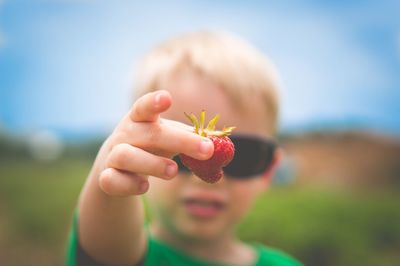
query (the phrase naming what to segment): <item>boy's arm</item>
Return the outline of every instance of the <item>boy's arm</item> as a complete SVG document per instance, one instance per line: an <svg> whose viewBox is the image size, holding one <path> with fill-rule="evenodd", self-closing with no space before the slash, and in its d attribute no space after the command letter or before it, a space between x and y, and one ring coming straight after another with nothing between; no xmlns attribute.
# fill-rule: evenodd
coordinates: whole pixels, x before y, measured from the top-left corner
<svg viewBox="0 0 400 266"><path fill-rule="evenodd" d="M133 265L141 260L146 252L147 242L144 226L144 211L140 196L149 189L148 176L153 176L165 179L173 178L177 173L177 164L169 158L178 153L183 153L199 159L207 159L213 154L213 145L209 140L192 133L191 128L177 122L160 119L159 115L171 106L171 95L165 91L158 91L145 95L137 100L130 111L123 119L111 135L105 142L100 150L82 191L79 202L78 236L81 247L92 257L98 261L106 264Z"/></svg>

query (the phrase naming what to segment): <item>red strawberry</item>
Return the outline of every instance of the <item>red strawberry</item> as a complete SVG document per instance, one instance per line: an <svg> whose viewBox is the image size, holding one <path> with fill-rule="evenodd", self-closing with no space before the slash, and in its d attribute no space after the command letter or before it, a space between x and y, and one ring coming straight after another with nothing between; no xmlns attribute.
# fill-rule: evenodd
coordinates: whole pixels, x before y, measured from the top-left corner
<svg viewBox="0 0 400 266"><path fill-rule="evenodd" d="M214 153L210 159L206 160L198 160L183 154L179 155L183 164L193 172L197 176L208 183L215 183L223 176L223 172L222 168L229 164L233 158L235 149L233 144L228 136L233 131L234 127L225 128L221 131L216 131L215 126L219 116L218 114L210 121L204 130L205 113L203 110L200 117L200 124L194 114L189 115L185 114L193 124L195 128L195 133L209 138L213 141L214 147Z"/></svg>

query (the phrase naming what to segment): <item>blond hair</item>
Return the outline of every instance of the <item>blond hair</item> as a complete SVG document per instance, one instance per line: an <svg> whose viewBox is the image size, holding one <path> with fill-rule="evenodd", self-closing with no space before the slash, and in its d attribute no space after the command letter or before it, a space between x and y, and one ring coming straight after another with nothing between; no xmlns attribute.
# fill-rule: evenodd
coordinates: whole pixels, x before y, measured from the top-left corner
<svg viewBox="0 0 400 266"><path fill-rule="evenodd" d="M222 88L228 97L240 108L248 108L252 104L243 101L245 94L254 94L260 97L264 103L269 125L273 132L276 132L278 120L278 94L279 84L277 72L271 62L261 53L248 43L234 35L223 32L219 32L199 31L201 32L188 33L165 42L160 45L147 54L138 69L136 81L136 91L141 95L145 93L159 89L163 87L163 83L167 78L176 73L183 67L189 67L204 76L210 79Z"/></svg>

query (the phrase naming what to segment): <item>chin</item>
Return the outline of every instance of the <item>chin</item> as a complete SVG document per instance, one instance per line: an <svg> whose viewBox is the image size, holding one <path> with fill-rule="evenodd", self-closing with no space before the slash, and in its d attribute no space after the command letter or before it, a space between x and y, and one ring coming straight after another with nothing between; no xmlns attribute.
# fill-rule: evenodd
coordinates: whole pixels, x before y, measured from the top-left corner
<svg viewBox="0 0 400 266"><path fill-rule="evenodd" d="M219 220L204 220L194 219L189 218L188 220L183 220L180 222L176 223L176 227L178 232L183 238L190 239L191 241L202 242L206 242L218 238L227 231L228 226Z"/></svg>

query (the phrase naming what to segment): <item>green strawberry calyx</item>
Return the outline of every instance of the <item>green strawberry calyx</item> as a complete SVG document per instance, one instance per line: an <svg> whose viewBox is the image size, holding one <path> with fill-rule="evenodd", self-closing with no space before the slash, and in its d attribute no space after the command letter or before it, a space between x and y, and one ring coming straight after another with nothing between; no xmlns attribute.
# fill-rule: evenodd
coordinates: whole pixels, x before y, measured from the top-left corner
<svg viewBox="0 0 400 266"><path fill-rule="evenodd" d="M213 136L220 137L229 136L235 128L236 127L225 127L221 130L215 130L216 124L219 118L219 114L215 115L208 123L206 127L205 126L206 115L204 109L200 114L200 118L198 119L194 114L190 114L184 113L186 117L190 120L194 127L195 131L195 133L205 137L209 136Z"/></svg>

